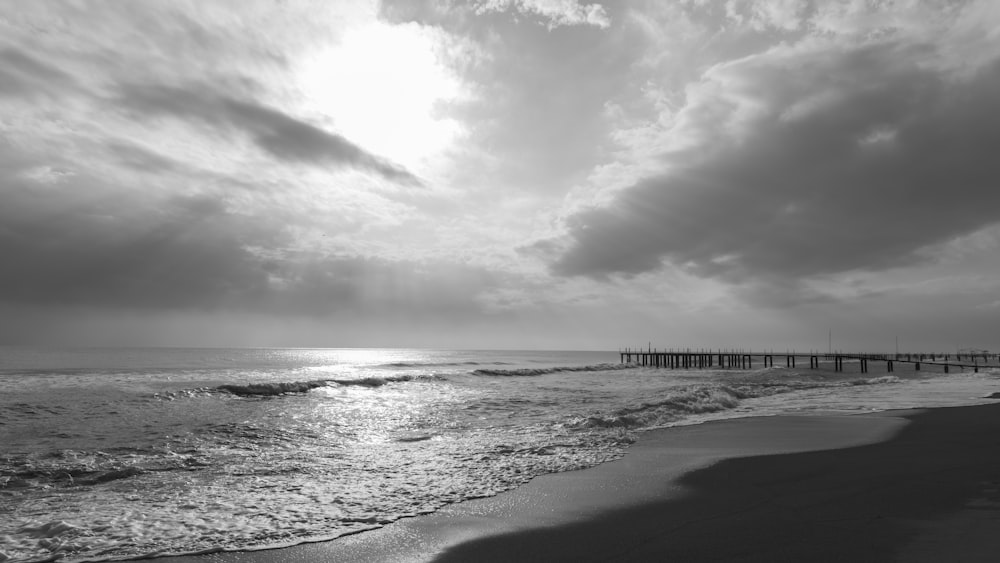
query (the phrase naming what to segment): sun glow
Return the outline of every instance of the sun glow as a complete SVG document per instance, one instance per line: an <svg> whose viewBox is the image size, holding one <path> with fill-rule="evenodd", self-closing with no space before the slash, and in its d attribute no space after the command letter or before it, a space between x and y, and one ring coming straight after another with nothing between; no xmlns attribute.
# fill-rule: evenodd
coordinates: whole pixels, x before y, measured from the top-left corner
<svg viewBox="0 0 1000 563"><path fill-rule="evenodd" d="M457 98L461 91L459 80L438 60L436 47L439 40L434 31L415 24L389 25L379 22L348 32L338 45L318 53L304 64L301 74L301 87L312 109L332 119L337 132L368 150L409 167L420 167L423 160L446 147L461 130L456 121L440 115L440 105Z"/></svg>

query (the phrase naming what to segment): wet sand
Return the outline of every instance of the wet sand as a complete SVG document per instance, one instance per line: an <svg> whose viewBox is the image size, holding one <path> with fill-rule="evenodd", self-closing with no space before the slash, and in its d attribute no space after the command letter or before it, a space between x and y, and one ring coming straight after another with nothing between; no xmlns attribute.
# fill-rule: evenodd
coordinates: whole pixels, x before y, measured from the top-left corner
<svg viewBox="0 0 1000 563"><path fill-rule="evenodd" d="M453 505L433 514L399 521L380 529L330 541L265 551L228 553L164 559L163 563L278 563L330 561L995 561L1000 553L1000 404L848 416L788 416L742 419L648 432L622 459L589 469L540 477L519 488L497 496Z"/></svg>

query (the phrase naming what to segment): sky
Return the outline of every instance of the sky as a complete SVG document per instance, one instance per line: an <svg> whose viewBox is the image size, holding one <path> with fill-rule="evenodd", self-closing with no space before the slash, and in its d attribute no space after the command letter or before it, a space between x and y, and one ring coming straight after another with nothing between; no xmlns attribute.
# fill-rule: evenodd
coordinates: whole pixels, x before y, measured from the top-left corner
<svg viewBox="0 0 1000 563"><path fill-rule="evenodd" d="M1000 5L986 1L651 0L591 2L585 0L185 1L0 1L0 343L117 346L250 346L613 349L626 347L890 351L1000 349Z"/></svg>

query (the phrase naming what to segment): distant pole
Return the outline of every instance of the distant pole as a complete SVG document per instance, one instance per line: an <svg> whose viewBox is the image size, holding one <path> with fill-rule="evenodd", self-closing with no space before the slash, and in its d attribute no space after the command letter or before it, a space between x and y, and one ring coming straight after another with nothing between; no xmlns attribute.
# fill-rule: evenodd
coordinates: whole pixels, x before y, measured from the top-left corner
<svg viewBox="0 0 1000 563"><path fill-rule="evenodd" d="M829 329L828 340L828 355L832 354L832 329Z"/></svg>

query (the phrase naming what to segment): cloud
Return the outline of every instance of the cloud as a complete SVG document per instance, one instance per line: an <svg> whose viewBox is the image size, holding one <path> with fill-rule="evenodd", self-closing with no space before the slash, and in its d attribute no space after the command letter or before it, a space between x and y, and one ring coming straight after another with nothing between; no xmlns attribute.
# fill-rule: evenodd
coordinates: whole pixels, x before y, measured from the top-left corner
<svg viewBox="0 0 1000 563"><path fill-rule="evenodd" d="M522 13L538 15L548 20L548 25L550 29L561 26L582 25L589 25L601 28L608 28L611 22L603 6L597 3L585 5L581 5L577 0L482 0L476 6L476 12L480 14L490 12L500 12L507 11L512 9Z"/></svg>
<svg viewBox="0 0 1000 563"><path fill-rule="evenodd" d="M484 308L479 295L499 284L501 276L480 268L442 261L412 261L360 256L314 255L305 254L275 264L272 273L276 290L264 310L275 313L320 316L345 313L374 315L381 318L408 317L431 318L466 318L479 315Z"/></svg>
<svg viewBox="0 0 1000 563"><path fill-rule="evenodd" d="M632 274L657 270L665 260L699 275L736 283L800 279L855 270L881 270L933 260L925 248L1000 221L999 161L991 154L1000 141L1000 64L995 62L971 72L950 72L934 67L931 47L886 43L850 49L817 43L781 48L714 67L689 94L689 104L679 115L672 134L694 139L693 143L666 156L670 171L645 179L617 193L610 205L589 207L567 218L567 250L551 263L557 274L600 277L615 273Z"/></svg>
<svg viewBox="0 0 1000 563"><path fill-rule="evenodd" d="M809 6L809 2L805 0L753 0L749 2L737 2L730 0L725 5L728 17L739 24L745 23L758 30L770 28L788 31L793 31L799 29L803 22L803 16Z"/></svg>
<svg viewBox="0 0 1000 563"><path fill-rule="evenodd" d="M645 76L635 83L632 64L647 46L648 38L634 29L622 6L608 6L608 20L616 23L604 31L582 26L562 27L554 30L534 23L537 18L497 16L493 10L521 10L530 4L520 2L484 4L478 15L473 4L387 0L380 4L380 17L395 24L417 23L437 27L465 47L459 55L447 59L472 95L446 106L447 116L465 125L462 153L454 167L464 185L490 190L516 190L519 196L546 198L562 193L587 177L595 162L606 156L607 135L612 126L605 110L607 102L644 84ZM575 6L579 4L554 2L550 6Z"/></svg>
<svg viewBox="0 0 1000 563"><path fill-rule="evenodd" d="M274 245L276 234L260 223L227 213L222 202L207 196L150 197L104 189L87 180L74 177L42 189L30 185L30 180L2 194L4 203L0 212L0 252L17 267L8 269L0 281L0 294L6 302L48 304L52 303L144 308L225 307L228 303L250 300L267 289L267 273L247 248L253 245Z"/></svg>
<svg viewBox="0 0 1000 563"><path fill-rule="evenodd" d="M45 63L40 60L12 47L0 49L0 95L19 96L31 97L48 91L51 86L72 83L73 79L68 75L60 70Z"/></svg>
<svg viewBox="0 0 1000 563"><path fill-rule="evenodd" d="M120 163L131 169L146 172L180 172L185 170L185 166L181 163L164 156L133 142L114 140L106 143L107 151Z"/></svg>
<svg viewBox="0 0 1000 563"><path fill-rule="evenodd" d="M258 147L275 157L285 161L347 166L372 171L391 181L412 185L422 185L421 180L404 168L368 152L341 136L290 116L278 110L253 102L238 100L226 96L177 87L157 85L131 85L122 87L118 102L144 115L165 114L184 119L193 119L212 126L234 128L249 134Z"/></svg>
<svg viewBox="0 0 1000 563"><path fill-rule="evenodd" d="M0 302L19 307L81 307L107 311L248 313L285 317L327 318L336 315L454 319L479 317L485 309L480 296L503 283L504 276L479 267L448 260L383 258L298 245L296 225L287 223L280 209L246 208L237 212L228 200L242 197L227 191L175 194L124 188L107 178L101 180L84 173L40 174L54 168L0 154L0 254L11 265L0 278Z"/></svg>

